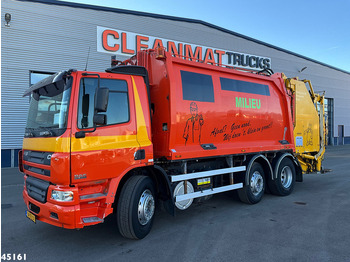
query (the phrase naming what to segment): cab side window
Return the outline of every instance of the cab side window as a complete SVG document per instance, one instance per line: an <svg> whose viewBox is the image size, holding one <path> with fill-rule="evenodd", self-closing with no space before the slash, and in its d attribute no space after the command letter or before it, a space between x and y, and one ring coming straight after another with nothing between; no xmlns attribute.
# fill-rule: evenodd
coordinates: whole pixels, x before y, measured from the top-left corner
<svg viewBox="0 0 350 262"><path fill-rule="evenodd" d="M126 80L106 79L100 79L100 87L105 87L109 88L109 100L107 110L105 114L107 115L107 125L119 124L129 122L130 114L129 109L128 88ZM95 93L97 89L98 83L98 78L82 78L80 82L79 100L78 113L78 122L77 124L79 129L91 128L93 127L94 105Z"/></svg>

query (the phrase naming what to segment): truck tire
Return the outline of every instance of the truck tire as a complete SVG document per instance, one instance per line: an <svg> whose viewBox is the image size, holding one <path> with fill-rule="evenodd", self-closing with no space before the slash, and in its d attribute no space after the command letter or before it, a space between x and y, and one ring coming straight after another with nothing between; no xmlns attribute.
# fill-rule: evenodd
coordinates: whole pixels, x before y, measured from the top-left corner
<svg viewBox="0 0 350 262"><path fill-rule="evenodd" d="M154 184L151 178L146 176L132 176L125 184L122 189L118 202L116 215L117 217L117 222L120 234L126 238L135 239L142 239L149 233L152 227L156 205Z"/></svg>
<svg viewBox="0 0 350 262"><path fill-rule="evenodd" d="M245 185L244 186L244 187L238 190L238 195L241 201L248 204L256 204L262 199L264 192L266 184L265 176L263 168L260 164L255 162L252 166L250 170L248 175L249 177L249 184Z"/></svg>
<svg viewBox="0 0 350 262"><path fill-rule="evenodd" d="M287 158L284 158L281 162L277 171L276 179L268 181L268 185L270 190L272 194L282 196L286 196L292 193L292 192L294 188L296 176L296 172L295 167L291 159Z"/></svg>

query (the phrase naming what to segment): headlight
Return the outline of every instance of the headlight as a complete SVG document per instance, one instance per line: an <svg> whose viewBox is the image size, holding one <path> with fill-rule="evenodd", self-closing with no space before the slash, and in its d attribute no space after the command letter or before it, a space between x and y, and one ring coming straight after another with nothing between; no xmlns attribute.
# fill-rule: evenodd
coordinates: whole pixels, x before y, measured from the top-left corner
<svg viewBox="0 0 350 262"><path fill-rule="evenodd" d="M60 191L52 190L51 199L58 201L72 201L73 199L73 192L71 191Z"/></svg>

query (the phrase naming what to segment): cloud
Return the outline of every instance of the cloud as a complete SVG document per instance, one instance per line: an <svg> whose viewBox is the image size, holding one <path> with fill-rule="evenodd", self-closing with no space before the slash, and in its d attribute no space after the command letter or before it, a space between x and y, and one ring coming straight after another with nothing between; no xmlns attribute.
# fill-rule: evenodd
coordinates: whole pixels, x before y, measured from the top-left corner
<svg viewBox="0 0 350 262"><path fill-rule="evenodd" d="M334 46L329 48L328 48L324 51L329 51L334 50L339 48L339 46Z"/></svg>

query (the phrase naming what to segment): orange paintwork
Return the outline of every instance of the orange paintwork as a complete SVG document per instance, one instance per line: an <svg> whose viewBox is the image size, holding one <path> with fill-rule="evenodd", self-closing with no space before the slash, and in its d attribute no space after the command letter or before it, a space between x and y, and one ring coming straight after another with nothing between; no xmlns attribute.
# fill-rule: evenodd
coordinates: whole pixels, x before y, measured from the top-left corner
<svg viewBox="0 0 350 262"><path fill-rule="evenodd" d="M24 138L23 149L27 150L53 152L50 167L39 164L22 162L31 166L51 170L50 177L24 170L24 174L48 181L55 185L49 187L46 203L41 203L28 196L27 191L23 190L23 198L29 209L29 201L40 208L40 213L36 215L38 220L58 226L68 228L77 228L98 223L98 222L83 224L82 217L98 217L102 219L113 212L112 205L119 182L127 172L137 167L153 164L153 149L151 141L151 134L149 105L147 93L143 78L138 76L121 75L106 73L99 73L101 78L109 78L127 80L130 111L130 121L127 123L102 127L98 127L94 133L86 133L86 138L75 138L74 134L80 131L77 126L77 109L79 93L79 84L83 72L73 72L74 81L71 96L67 130L61 137L49 138ZM58 202L50 199L52 190L68 190L74 192L74 200L70 202ZM146 158L142 160L134 160L134 154L139 149L145 149ZM84 200L80 197L94 194L101 194L100 196ZM50 212L55 212L60 220L50 217Z"/></svg>
<svg viewBox="0 0 350 262"><path fill-rule="evenodd" d="M71 180L73 184L83 182L111 178L121 174L128 167L136 164L133 156L139 147L136 141L136 130L135 107L133 97L133 93L131 77L126 75L122 75L117 78L126 80L128 84L130 103L130 120L128 123L117 125L117 129L115 125L102 127L98 127L94 133L86 133L86 138L72 138L71 167ZM76 99L74 100L73 115L77 116L79 87L74 90ZM72 135L79 131L75 120L72 124ZM75 180L74 175L86 174L86 179ZM100 78L115 77L115 75L105 73L101 73Z"/></svg>
<svg viewBox="0 0 350 262"><path fill-rule="evenodd" d="M203 157L266 151L277 151L283 149L295 150L293 132L293 124L290 117L290 99L286 92L284 84L280 74L275 74L269 77L186 60L181 58L174 57L166 52L166 59L156 59L157 52L138 52L138 65L145 66L150 73L151 95L151 101L154 105L152 128L155 158L166 157L170 160L174 160ZM193 120L200 130L200 141L186 141L185 137L186 122L192 118L190 110L192 101L183 100L181 76L181 70L204 74L212 76L213 81L215 102L195 102L198 108L197 120ZM221 90L220 77L251 82L269 86L270 95L268 96ZM235 108L235 97L243 98L260 100L261 107L257 111L250 108ZM204 150L199 144L214 144L217 150ZM283 140L285 127L286 129L285 139L290 143L284 146L278 141ZM162 126L165 122L168 126L168 131L163 131Z"/></svg>

